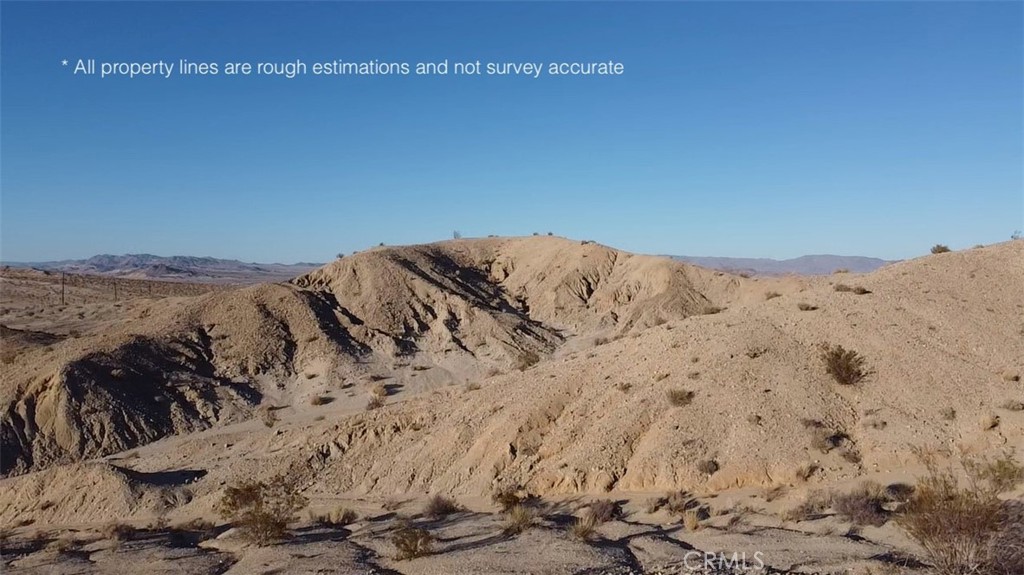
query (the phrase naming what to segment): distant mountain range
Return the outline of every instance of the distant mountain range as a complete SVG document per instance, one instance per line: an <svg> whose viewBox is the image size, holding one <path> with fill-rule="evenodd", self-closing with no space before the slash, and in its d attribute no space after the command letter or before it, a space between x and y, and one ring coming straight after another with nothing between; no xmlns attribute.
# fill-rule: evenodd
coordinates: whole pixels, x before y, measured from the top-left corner
<svg viewBox="0 0 1024 575"><path fill-rule="evenodd" d="M790 259L780 260L764 258L694 257L696 256L666 256L673 259L707 268L743 274L775 276L794 274L799 275L828 275L840 269L856 273L870 272L892 262L876 258L855 256L819 255L808 255Z"/></svg>
<svg viewBox="0 0 1024 575"><path fill-rule="evenodd" d="M81 260L68 260L44 262L3 262L6 266L82 274L101 275L141 279L176 280L180 281L245 284L285 280L305 273L322 265L317 263L273 264L251 263L207 257L181 256L166 257L146 254L108 255L104 254Z"/></svg>
<svg viewBox="0 0 1024 575"><path fill-rule="evenodd" d="M252 263L208 257L182 256L159 256L148 254L104 255L84 259L41 262L3 262L6 266L73 273L143 279L187 281L191 282L248 284L271 281L283 281L308 272L323 265L318 263L302 262L294 264ZM702 257L688 256L665 256L673 259L707 268L743 274L776 276L789 274L804 275L825 275L841 269L857 273L872 271L890 262L881 259L855 256L810 255L786 260L759 258Z"/></svg>

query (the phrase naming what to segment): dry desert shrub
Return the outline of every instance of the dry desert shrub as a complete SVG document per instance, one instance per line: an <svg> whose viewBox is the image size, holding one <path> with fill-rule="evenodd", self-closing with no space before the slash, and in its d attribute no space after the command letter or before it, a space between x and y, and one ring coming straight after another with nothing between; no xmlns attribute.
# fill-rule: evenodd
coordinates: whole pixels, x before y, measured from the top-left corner
<svg viewBox="0 0 1024 575"><path fill-rule="evenodd" d="M818 307L807 303L802 302L797 304L797 308L801 311L813 311L818 309Z"/></svg>
<svg viewBox="0 0 1024 575"><path fill-rule="evenodd" d="M949 247L945 245L941 244L937 244L932 247L930 251L932 254L947 253L951 251Z"/></svg>
<svg viewBox="0 0 1024 575"><path fill-rule="evenodd" d="M514 487L505 487L499 489L492 494L492 501L500 507L502 512L509 512L515 507L523 504L523 498L518 495L519 488Z"/></svg>
<svg viewBox="0 0 1024 575"><path fill-rule="evenodd" d="M326 527L343 527L352 523L358 519L358 514L353 510L342 507L337 507L326 514L314 516L312 521L316 524Z"/></svg>
<svg viewBox="0 0 1024 575"><path fill-rule="evenodd" d="M594 501L589 504L588 516L594 519L595 524L602 524L620 517L622 512L620 505L618 503L608 499L603 499Z"/></svg>
<svg viewBox="0 0 1024 575"><path fill-rule="evenodd" d="M783 295L778 292L772 291L770 291L765 294L765 300L769 300L780 297Z"/></svg>
<svg viewBox="0 0 1024 575"><path fill-rule="evenodd" d="M1010 453L1006 453L994 458L989 457L969 459L963 463L970 478L985 485L989 489L997 493L1004 493L1012 490L1018 485L1024 482L1024 469Z"/></svg>
<svg viewBox="0 0 1024 575"><path fill-rule="evenodd" d="M706 475L710 476L717 472L720 468L719 464L713 458L708 460L703 460L698 463L697 466L698 471Z"/></svg>
<svg viewBox="0 0 1024 575"><path fill-rule="evenodd" d="M535 511L521 504L517 504L506 513L506 518L505 525L503 530L506 535L519 534L534 526L537 518Z"/></svg>
<svg viewBox="0 0 1024 575"><path fill-rule="evenodd" d="M849 493L833 495L832 500L832 506L837 513L846 520L858 525L864 525L881 526L888 520L888 513L883 506L888 502L885 489L877 483L869 481L862 484Z"/></svg>
<svg viewBox="0 0 1024 575"><path fill-rule="evenodd" d="M888 501L898 503L907 503L913 495L915 490L914 486L904 483L892 483L885 487L885 496Z"/></svg>
<svg viewBox="0 0 1024 575"><path fill-rule="evenodd" d="M454 499L448 498L441 495L435 495L428 500L424 510L424 515L432 519L440 519L458 512L462 509Z"/></svg>
<svg viewBox="0 0 1024 575"><path fill-rule="evenodd" d="M118 542L131 540L136 532L135 528L126 524L118 522L113 522L104 526L101 532L101 536L105 539Z"/></svg>
<svg viewBox="0 0 1024 575"><path fill-rule="evenodd" d="M369 411L375 410L381 408L385 405L385 401L383 397L373 395L367 400L366 410Z"/></svg>
<svg viewBox="0 0 1024 575"><path fill-rule="evenodd" d="M397 551L395 558L397 560L406 560L431 555L434 538L429 532L424 529L415 527L408 524L401 524L392 535L392 542L395 546Z"/></svg>
<svg viewBox="0 0 1024 575"><path fill-rule="evenodd" d="M834 291L839 292L852 292L853 288L845 284L839 283L834 285Z"/></svg>
<svg viewBox="0 0 1024 575"><path fill-rule="evenodd" d="M782 513L782 519L786 521L804 521L820 517L832 505L831 497L828 493L818 490L810 492L804 500L796 506Z"/></svg>
<svg viewBox="0 0 1024 575"><path fill-rule="evenodd" d="M306 506L307 500L300 493L294 481L281 474L265 483L248 481L227 487L217 505L217 510L220 515L238 528L245 539L257 545L264 545L285 538L288 534L287 525L295 520L296 513Z"/></svg>
<svg viewBox="0 0 1024 575"><path fill-rule="evenodd" d="M683 524L687 531L697 531L702 527L701 522L703 518L700 508L692 508L685 511L683 515Z"/></svg>
<svg viewBox="0 0 1024 575"><path fill-rule="evenodd" d="M696 394L692 391L681 389L672 389L667 391L668 398L671 405L678 407L689 405L692 401L695 395Z"/></svg>
<svg viewBox="0 0 1024 575"><path fill-rule="evenodd" d="M844 385L852 385L862 381L868 372L865 366L865 358L853 350L848 350L840 345L833 346L826 343L821 346L820 358L825 365L826 371L838 383Z"/></svg>
<svg viewBox="0 0 1024 575"><path fill-rule="evenodd" d="M998 427L1000 423L1000 417L995 414L987 414L982 416L980 423L981 429L984 431L988 431L994 429Z"/></svg>
<svg viewBox="0 0 1024 575"><path fill-rule="evenodd" d="M1009 454L996 459L976 459L965 462L966 484L961 484L950 469L940 469L932 457L923 457L929 472L918 482L913 495L896 517L897 524L924 549L928 560L939 575L961 575L977 573L1010 575L1024 572L1024 524L1024 514L1018 501L1004 502L998 495L1016 486L1022 479L1021 467Z"/></svg>
<svg viewBox="0 0 1024 575"><path fill-rule="evenodd" d="M862 295L871 294L872 292L866 288L862 286L855 286L852 291L856 295Z"/></svg>
<svg viewBox="0 0 1024 575"><path fill-rule="evenodd" d="M328 404L334 400L331 397L322 395L317 395L310 398L310 404L314 406L320 406Z"/></svg>
<svg viewBox="0 0 1024 575"><path fill-rule="evenodd" d="M654 497L648 499L645 503L645 512L650 514L655 513L667 504L667 499L664 497Z"/></svg>
<svg viewBox="0 0 1024 575"><path fill-rule="evenodd" d="M569 531L571 536L575 539L586 542L594 537L596 533L597 522L593 515L589 513L583 517L577 518L570 527Z"/></svg>
<svg viewBox="0 0 1024 575"><path fill-rule="evenodd" d="M712 315L717 314L723 312L727 308L711 305L709 305L702 308L703 309L699 312L703 315Z"/></svg>
<svg viewBox="0 0 1024 575"><path fill-rule="evenodd" d="M475 382L470 382L465 385L465 390L468 392L476 391L481 389L481 385L479 383Z"/></svg>
<svg viewBox="0 0 1024 575"><path fill-rule="evenodd" d="M663 505L671 514L682 516L689 510L700 506L699 502L686 491L675 491L667 494L663 500Z"/></svg>
<svg viewBox="0 0 1024 575"><path fill-rule="evenodd" d="M951 421L956 419L957 414L956 410L952 407L946 407L941 410L940 413L941 416L944 420Z"/></svg>

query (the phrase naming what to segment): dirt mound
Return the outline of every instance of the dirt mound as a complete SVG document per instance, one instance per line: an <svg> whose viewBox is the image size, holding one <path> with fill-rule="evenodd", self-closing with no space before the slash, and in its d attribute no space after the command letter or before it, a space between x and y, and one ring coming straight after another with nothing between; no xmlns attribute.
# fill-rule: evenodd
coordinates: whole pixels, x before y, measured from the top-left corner
<svg viewBox="0 0 1024 575"><path fill-rule="evenodd" d="M86 518L88 522L121 521L137 515L150 516L159 515L170 509L187 503L192 497L187 485L199 478L202 474L187 472L156 474L143 474L105 463L76 463L63 468L47 470L27 476L9 479L4 482L5 497L0 498L0 517L32 520L36 525L75 524Z"/></svg>
<svg viewBox="0 0 1024 575"><path fill-rule="evenodd" d="M310 386L303 381L316 376L340 384L369 375L390 376L396 368L415 362L417 370L433 369L435 384L468 381L495 370L522 369L543 359L574 335L607 331L619 334L698 313L735 295L738 280L664 259L630 255L597 245L556 238L521 238L453 241L421 246L376 249L337 261L287 284L267 284L204 295L176 308L155 303L142 309L128 325L61 343L51 354L24 355L3 376L3 418L0 422L4 474L18 473L59 463L118 452L172 434L186 433L247 417L265 394L288 403Z"/></svg>

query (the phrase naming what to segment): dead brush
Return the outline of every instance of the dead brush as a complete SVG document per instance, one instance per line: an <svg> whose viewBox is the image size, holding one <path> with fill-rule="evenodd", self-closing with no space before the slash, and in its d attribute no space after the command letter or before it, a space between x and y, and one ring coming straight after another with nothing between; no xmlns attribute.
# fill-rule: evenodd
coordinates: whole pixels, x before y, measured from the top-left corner
<svg viewBox="0 0 1024 575"><path fill-rule="evenodd" d="M589 513L587 515L577 518L569 528L570 535L575 539L585 542L593 539L596 534L596 528L598 523L593 514Z"/></svg>
<svg viewBox="0 0 1024 575"><path fill-rule="evenodd" d="M404 523L399 525L392 535L391 540L396 549L395 559L401 561L426 556L432 554L434 538L427 530L415 527L408 523Z"/></svg>
<svg viewBox="0 0 1024 575"><path fill-rule="evenodd" d="M832 495L832 507L842 518L857 525L882 526L888 519L889 515L884 506L888 501L883 487L877 483L869 481L862 484L849 493Z"/></svg>
<svg viewBox="0 0 1024 575"><path fill-rule="evenodd" d="M537 514L533 509L521 504L517 504L506 513L506 518L503 531L506 535L520 534L534 526L537 520Z"/></svg>
<svg viewBox="0 0 1024 575"><path fill-rule="evenodd" d="M283 475L279 475L267 482L246 481L227 487L217 505L217 510L220 515L238 528L243 538L260 546L288 537L288 524L296 520L295 514L307 505L307 499L300 494L297 484L291 479Z"/></svg>
<svg viewBox="0 0 1024 575"><path fill-rule="evenodd" d="M666 392L669 401L672 406L681 407L689 405L695 397L695 393L693 391L682 389L671 389Z"/></svg>
<svg viewBox="0 0 1024 575"><path fill-rule="evenodd" d="M620 517L622 513L621 507L618 503L608 499L603 499L591 502L588 507L588 515L593 518L597 525L611 521Z"/></svg>
<svg viewBox="0 0 1024 575"><path fill-rule="evenodd" d="M519 488L515 487L506 487L496 490L492 495L492 501L500 507L502 512L508 512L515 507L523 504L523 498L518 495Z"/></svg>
<svg viewBox="0 0 1024 575"><path fill-rule="evenodd" d="M799 522L819 518L828 510L832 503L831 497L828 493L819 490L815 490L810 492L804 500L796 506L782 513L781 518L786 521L790 521Z"/></svg>
<svg viewBox="0 0 1024 575"><path fill-rule="evenodd" d="M462 507L453 499L440 495L435 495L428 500L424 509L424 515L432 519L440 519L461 511Z"/></svg>
<svg viewBox="0 0 1024 575"><path fill-rule="evenodd" d="M971 487L960 487L951 473L933 469L918 484L914 495L896 518L897 524L924 549L926 557L940 575L959 575L967 573L990 573L985 566L990 562L989 545L1000 534L1002 503L993 493Z"/></svg>
<svg viewBox="0 0 1024 575"><path fill-rule="evenodd" d="M353 510L342 507L338 507L325 514L313 516L313 523L325 527L344 527L358 520L358 514Z"/></svg>
<svg viewBox="0 0 1024 575"><path fill-rule="evenodd" d="M853 385L863 380L868 374L865 358L855 351L846 349L840 345L832 346L827 343L820 345L820 358L825 365L826 371L837 383L844 385Z"/></svg>
<svg viewBox="0 0 1024 575"><path fill-rule="evenodd" d="M105 525L101 531L101 535L104 539L119 542L128 541L133 538L137 530L133 527L124 523L116 522L112 522Z"/></svg>

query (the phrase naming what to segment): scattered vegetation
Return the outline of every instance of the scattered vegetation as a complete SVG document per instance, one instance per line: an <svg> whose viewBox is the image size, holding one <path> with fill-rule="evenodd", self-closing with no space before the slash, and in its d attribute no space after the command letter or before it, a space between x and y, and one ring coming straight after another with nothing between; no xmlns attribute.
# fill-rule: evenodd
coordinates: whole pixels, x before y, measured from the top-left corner
<svg viewBox="0 0 1024 575"><path fill-rule="evenodd" d="M507 534L519 534L534 526L537 518L535 511L521 504L517 504L507 511L505 525L503 532Z"/></svg>
<svg viewBox="0 0 1024 575"><path fill-rule="evenodd" d="M577 518L571 526L569 530L571 536L576 539L584 542L593 538L596 533L597 522L592 514L588 514L583 517Z"/></svg>
<svg viewBox="0 0 1024 575"><path fill-rule="evenodd" d="M879 484L871 481L862 484L849 493L833 495L832 506L838 514L846 520L858 525L882 526L888 519L888 513L883 506L888 502L885 489Z"/></svg>
<svg viewBox="0 0 1024 575"><path fill-rule="evenodd" d="M1024 482L1024 469L1011 454L1005 453L997 458L968 459L964 464L969 477L974 481L983 483L988 489L997 493L1004 493L1012 490L1018 485Z"/></svg>
<svg viewBox="0 0 1024 575"><path fill-rule="evenodd" d="M956 419L957 415L956 410L952 407L946 407L941 410L940 414L944 420L951 421Z"/></svg>
<svg viewBox="0 0 1024 575"><path fill-rule="evenodd" d="M980 424L983 431L988 431L994 429L998 427L1000 423L1000 419L998 415L992 414L988 414L983 416L982 416Z"/></svg>
<svg viewBox="0 0 1024 575"><path fill-rule="evenodd" d="M305 507L307 503L306 498L300 494L297 486L293 480L283 475L277 475L267 483L262 482L246 481L226 488L217 506L218 513L238 528L245 539L257 545L265 545L288 536L287 525L295 520L296 513Z"/></svg>
<svg viewBox="0 0 1024 575"><path fill-rule="evenodd" d="M1018 573L1024 559L1024 512L1020 503L1003 501L998 495L1020 482L1020 467L1010 455L995 460L983 459L966 463L967 485L960 485L951 469L940 469L932 457L923 457L929 472L919 482L912 497L896 517L897 524L923 548L935 571L941 575Z"/></svg>
<svg viewBox="0 0 1024 575"><path fill-rule="evenodd" d="M653 377L654 381L658 382L666 379L671 376L670 375L669 373L656 373Z"/></svg>
<svg viewBox="0 0 1024 575"><path fill-rule="evenodd" d="M392 542L395 546L397 551L395 558L397 560L406 560L430 555L433 551L433 546L434 538L427 530L415 527L407 523L399 526L392 535Z"/></svg>
<svg viewBox="0 0 1024 575"><path fill-rule="evenodd" d="M523 498L518 495L518 488L512 487L506 487L495 491L492 495L492 501L498 505L503 512L508 512L515 507L523 504Z"/></svg>
<svg viewBox="0 0 1024 575"><path fill-rule="evenodd" d="M622 510L618 503L608 499L603 499L594 501L589 504L588 516L594 519L596 524L602 524L617 518L621 516Z"/></svg>
<svg viewBox="0 0 1024 575"><path fill-rule="evenodd" d="M826 343L822 345L820 356L826 367L826 371L838 383L844 385L852 385L862 381L868 372L865 367L865 358L853 350L848 350L840 345L833 346Z"/></svg>
<svg viewBox="0 0 1024 575"><path fill-rule="evenodd" d="M804 521L817 518L823 515L826 510L831 506L831 496L826 492L819 490L815 490L810 492L804 500L796 506L786 511L782 514L782 518L787 521Z"/></svg>
<svg viewBox="0 0 1024 575"><path fill-rule="evenodd" d="M765 294L765 300L769 300L780 297L783 295L778 292L772 291L770 291Z"/></svg>
<svg viewBox="0 0 1024 575"><path fill-rule="evenodd" d="M383 397L375 395L371 395L367 402L366 409L368 411L375 410L381 408L385 405L385 400Z"/></svg>
<svg viewBox="0 0 1024 575"><path fill-rule="evenodd" d="M120 542L132 540L136 532L135 528L124 523L116 522L112 522L103 527L101 534L104 539Z"/></svg>
<svg viewBox="0 0 1024 575"><path fill-rule="evenodd" d="M864 295L872 293L871 291L862 286L849 286L845 284L839 283L834 286L834 290L837 292L848 293L853 293L857 295Z"/></svg>
<svg viewBox="0 0 1024 575"><path fill-rule="evenodd" d="M332 402L333 398L323 395L318 395L310 397L310 404L314 406L320 406L328 404Z"/></svg>
<svg viewBox="0 0 1024 575"><path fill-rule="evenodd" d="M717 472L720 468L719 464L713 458L708 460L703 460L698 463L697 466L698 471L706 475L710 476Z"/></svg>
<svg viewBox="0 0 1024 575"><path fill-rule="evenodd" d="M693 391L681 389L671 389L666 392L671 405L678 407L689 405L692 401L695 395Z"/></svg>
<svg viewBox="0 0 1024 575"><path fill-rule="evenodd" d="M318 515L313 517L313 522L321 526L328 527L343 527L352 523L358 519L358 514L353 510L342 507L338 507L323 515Z"/></svg>
<svg viewBox="0 0 1024 575"><path fill-rule="evenodd" d="M701 522L704 517L699 508L692 508L686 510L683 515L683 523L687 531L697 531L702 527Z"/></svg>
<svg viewBox="0 0 1024 575"><path fill-rule="evenodd" d="M797 479L805 482L809 480L819 468L819 466L813 463L807 463L800 466L796 469L794 474Z"/></svg>
<svg viewBox="0 0 1024 575"><path fill-rule="evenodd" d="M755 359L760 357L768 351L766 347L760 346L754 346L747 349L745 353L746 356L751 359Z"/></svg>
<svg viewBox="0 0 1024 575"><path fill-rule="evenodd" d="M932 254L947 253L951 251L949 247L945 245L941 244L937 244L932 247L930 251Z"/></svg>
<svg viewBox="0 0 1024 575"><path fill-rule="evenodd" d="M707 306L703 307L700 313L703 315L712 315L720 313L727 308L711 305Z"/></svg>
<svg viewBox="0 0 1024 575"><path fill-rule="evenodd" d="M432 519L440 519L452 514L458 512L462 509L455 500L441 495L435 495L428 500L424 510L424 515Z"/></svg>

